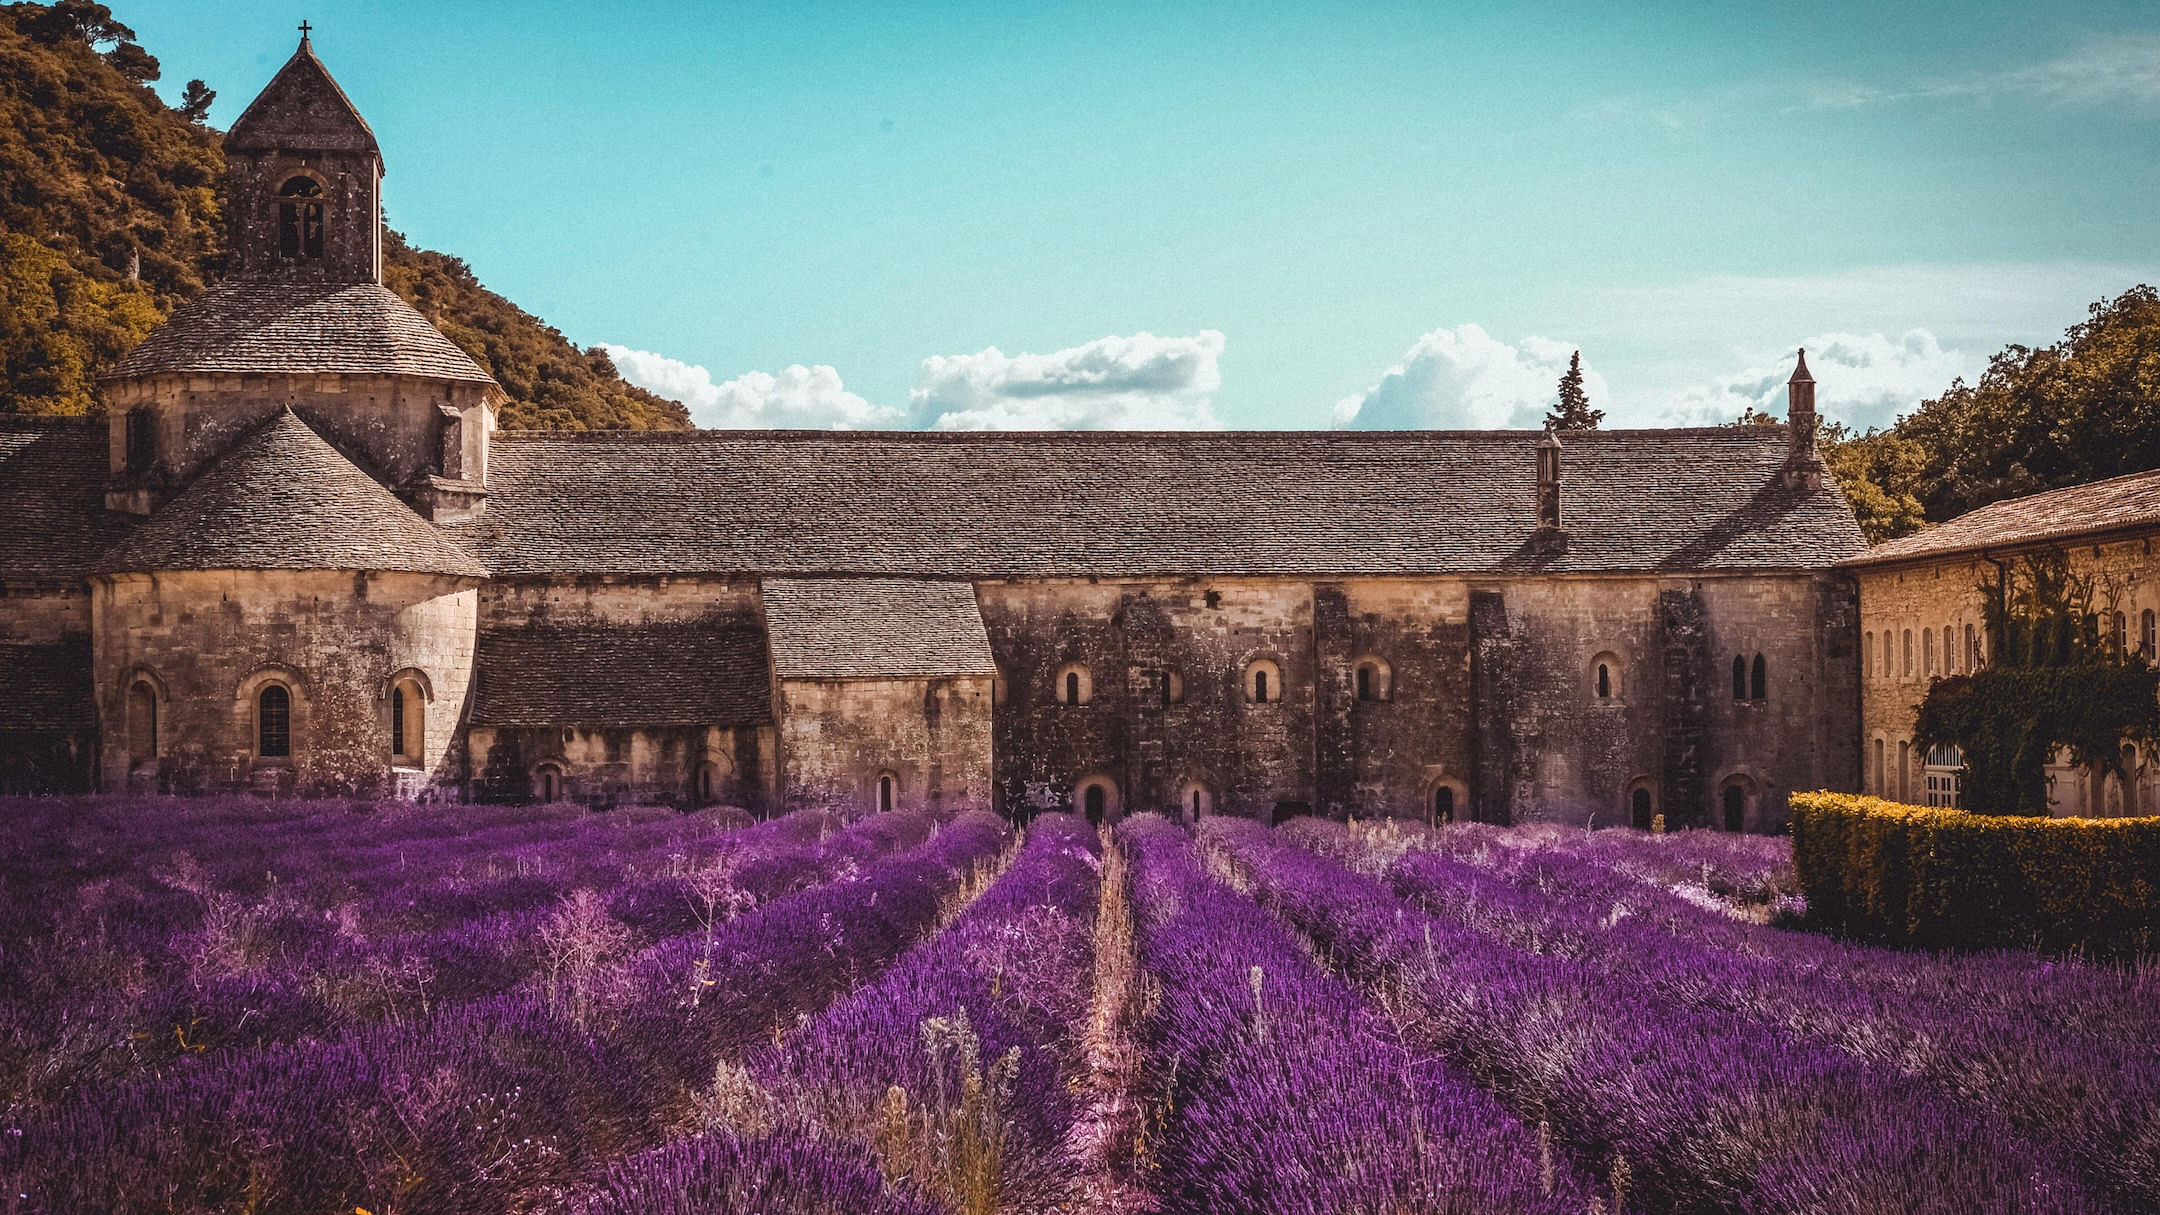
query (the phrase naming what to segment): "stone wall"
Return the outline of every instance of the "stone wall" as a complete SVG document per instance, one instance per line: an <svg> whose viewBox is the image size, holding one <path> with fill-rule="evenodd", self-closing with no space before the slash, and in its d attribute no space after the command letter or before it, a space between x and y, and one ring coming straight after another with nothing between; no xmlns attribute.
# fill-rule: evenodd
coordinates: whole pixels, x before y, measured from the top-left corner
<svg viewBox="0 0 2160 1215"><path fill-rule="evenodd" d="M992 680L981 676L931 679L785 680L779 684L780 796L787 807L834 806L852 811L880 807L880 778L892 778L894 807L989 808L992 803Z"/></svg>
<svg viewBox="0 0 2160 1215"><path fill-rule="evenodd" d="M41 581L35 582L0 583L0 644L52 644L89 635L91 628L90 598L87 587L78 582Z"/></svg>
<svg viewBox="0 0 2160 1215"><path fill-rule="evenodd" d="M481 627L525 626L566 627L691 623L722 615L754 615L759 609L758 582L755 577L594 575L578 577L514 578L492 579L483 586L479 612Z"/></svg>
<svg viewBox="0 0 2160 1215"><path fill-rule="evenodd" d="M1896 800L1926 802L1925 757L1915 747L1913 733L1917 710L1934 678L1971 672L1974 647L1983 663L1988 655L1984 586L1998 575L1994 563L1967 552L1890 567L1869 567L1856 571L1860 608L1861 746L1863 750L1865 791ZM2160 632L2160 561L2153 552L2154 532L2103 542L2062 546L2074 575L2093 579L2095 606L2112 632L2114 615L2120 614L2126 643L2133 649L2145 649L2144 613L2153 612ZM2160 811L2160 771L2144 756L2134 761L2129 785L2069 766L2066 754L2049 767L2051 810L2061 816ZM1951 637L1946 653L1943 630Z"/></svg>
<svg viewBox="0 0 2160 1215"><path fill-rule="evenodd" d="M1841 577L1799 575L1684 579L1637 577L1461 579L1360 579L1313 583L1253 580L981 583L978 591L1004 686L996 724L999 796L1009 807L1070 807L1081 785L1108 778L1125 809L1183 808L1197 786L1211 810L1263 816L1285 813L1429 815L1443 786L1459 815L1503 822L1624 823L1638 787L1671 822L1724 823L1724 790L1739 788L1746 829L1777 830L1791 790L1851 787L1856 779L1853 592ZM1245 674L1256 659L1274 663L1283 676L1280 702L1254 704ZM1077 666L1087 671L1090 694L1082 704L1063 703L1059 674ZM1162 703L1162 673L1177 674L1182 695ZM1732 696L1730 662L1743 660L1743 695ZM1752 695L1756 656L1765 662L1765 695ZM1367 698L1358 697L1358 667L1369 667ZM1608 667L1607 695L1598 695L1598 666Z"/></svg>
<svg viewBox="0 0 2160 1215"><path fill-rule="evenodd" d="M126 416L136 409L148 410L153 424L154 466L139 476L123 477L122 484L143 484L162 494L184 485L223 455L246 433L290 405L312 428L390 487L411 487L437 475L479 483L485 481L487 437L493 422L485 384L413 376L314 374L274 375L188 374L109 380L100 389L110 417L109 462L116 475L126 472ZM445 451L446 409L457 414L455 451Z"/></svg>
<svg viewBox="0 0 2160 1215"><path fill-rule="evenodd" d="M101 729L101 785L109 791L148 787L192 794L241 789L377 795L413 792L393 784L389 697L395 676L409 675L426 693L420 770L426 783L454 781L462 764L455 747L469 688L479 592L471 580L430 575L323 571L207 571L100 577L92 593L96 643L95 686ZM291 756L282 760L257 755L256 714L260 686L273 680L287 685L291 698ZM131 753L127 692L139 680L157 694L160 744L157 759Z"/></svg>
<svg viewBox="0 0 2160 1215"><path fill-rule="evenodd" d="M379 282L381 278L380 160L371 152L261 153L227 149L228 237L232 272L246 274L275 272L284 277L342 282ZM315 260L292 260L279 257L278 191L295 174L311 175L322 188L325 212L323 257Z"/></svg>
<svg viewBox="0 0 2160 1215"><path fill-rule="evenodd" d="M555 799L604 807L625 804L731 804L758 811L765 807L775 766L775 739L771 727L667 726L630 727L573 725L556 727L473 727L466 738L471 778L469 793L479 801L521 801L544 797L542 770L552 768L560 779Z"/></svg>

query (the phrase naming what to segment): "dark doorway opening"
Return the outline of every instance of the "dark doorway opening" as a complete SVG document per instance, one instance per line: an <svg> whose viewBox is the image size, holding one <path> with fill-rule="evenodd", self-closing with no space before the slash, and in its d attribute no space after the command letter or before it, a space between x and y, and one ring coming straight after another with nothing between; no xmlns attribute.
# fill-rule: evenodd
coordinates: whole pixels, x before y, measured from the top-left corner
<svg viewBox="0 0 2160 1215"><path fill-rule="evenodd" d="M1106 805L1106 794L1103 786L1097 784L1087 786L1083 795L1084 813L1087 820L1091 825L1100 826L1104 821Z"/></svg>
<svg viewBox="0 0 2160 1215"><path fill-rule="evenodd" d="M1632 826L1637 829L1647 831L1652 828L1654 815L1652 794L1648 788L1638 788L1632 793L1631 804L1631 816Z"/></svg>

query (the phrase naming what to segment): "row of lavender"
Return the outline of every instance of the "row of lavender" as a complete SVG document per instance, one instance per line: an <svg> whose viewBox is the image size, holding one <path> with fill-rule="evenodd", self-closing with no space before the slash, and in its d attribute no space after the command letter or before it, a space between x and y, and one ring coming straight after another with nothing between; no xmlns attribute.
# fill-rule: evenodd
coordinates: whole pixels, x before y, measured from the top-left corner
<svg viewBox="0 0 2160 1215"><path fill-rule="evenodd" d="M1514 945L1558 955L1618 982L1642 985L1673 1006L1732 1016L1849 1059L1898 1084L1918 1082L1973 1116L2014 1129L2016 1139L2060 1145L2089 1182L2140 1209L2160 1209L2160 989L2150 970L2068 964L2019 953L1932 955L1886 950L1756 925L1671 892L1659 878L1654 838L1614 832L1610 840L1571 834L1538 848L1491 849L1450 839L1404 854L1385 870L1392 887L1421 906ZM1322 839L1340 833L1306 827Z"/></svg>
<svg viewBox="0 0 2160 1215"><path fill-rule="evenodd" d="M829 820L785 819L707 839L689 820L674 819L651 849L633 841L607 866L578 858L578 835L525 841L564 855L521 857L498 836L496 866L617 879L613 888L585 886L539 906L491 907L484 899L415 920L410 909L436 899L424 887L461 867L422 855L423 831L393 846L423 888L380 896L407 929L406 943L503 936L500 952L529 959L481 986L495 990L384 1019L358 1018L140 1067L118 1081L82 1076L46 1101L17 1101L0 1140L0 1208L30 1210L481 1211L546 1205L578 1189L610 1162L693 1127L716 1060L739 1053L871 975L930 929L968 874L995 860L1008 834L998 819L972 814L941 826L919 813L875 816L829 837ZM266 827L315 840L308 850L341 858L286 886L323 885L400 863L377 847L340 848L318 822ZM631 816L612 827L625 843L651 825ZM671 900L655 883L679 883ZM703 848L711 864L688 863Z"/></svg>
<svg viewBox="0 0 2160 1215"><path fill-rule="evenodd" d="M1399 994L1423 1043L1476 1075L1514 1109L1546 1118L1571 1155L1590 1169L1624 1169L1649 1208L1679 1210L2091 1211L2152 1209L2160 1120L2150 1014L2138 1014L2135 978L2008 958L1941 960L1864 950L1756 925L1671 892L1648 837L1610 833L1531 845L1468 832L1424 850L1309 823L1283 834L1225 822L1206 833L1270 907L1338 959L1346 972ZM1385 881L1357 873L1316 852L1348 857Z"/></svg>
<svg viewBox="0 0 2160 1215"><path fill-rule="evenodd" d="M667 811L594 815L557 807L368 815L339 810L262 821L273 812L218 805L134 804L132 818L96 803L68 828L68 862L7 857L9 923L0 956L0 1108L40 1101L82 1083L114 1080L204 1054L327 1033L354 1022L398 1019L507 990L543 965L541 927L558 915L561 899L579 889L608 891L609 911L643 940L681 933L723 888L736 903L776 897L856 861L920 839L930 824L921 818L833 837L840 824L824 815L793 815L749 828L729 814L683 816Z"/></svg>

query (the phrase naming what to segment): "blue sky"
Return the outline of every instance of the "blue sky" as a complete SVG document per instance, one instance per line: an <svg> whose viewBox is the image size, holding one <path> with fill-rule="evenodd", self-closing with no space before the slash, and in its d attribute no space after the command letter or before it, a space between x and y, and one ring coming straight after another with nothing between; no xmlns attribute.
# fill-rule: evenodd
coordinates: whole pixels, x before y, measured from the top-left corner
<svg viewBox="0 0 2160 1215"><path fill-rule="evenodd" d="M383 141L391 222L421 244L464 256L485 282L586 345L609 344L630 377L688 401L705 424L1023 426L1481 426L1534 424L1570 351L1580 348L1608 424L1659 425L1728 417L1750 402L1776 403L1792 347L1806 342L1830 414L1876 424L1980 368L2006 342L2050 342L2093 301L2160 274L2160 5L1280 6L1171 4L805 6L331 3L119 3L115 10L163 61L166 95L199 76L220 93L211 120L226 126L291 51L298 19Z"/></svg>

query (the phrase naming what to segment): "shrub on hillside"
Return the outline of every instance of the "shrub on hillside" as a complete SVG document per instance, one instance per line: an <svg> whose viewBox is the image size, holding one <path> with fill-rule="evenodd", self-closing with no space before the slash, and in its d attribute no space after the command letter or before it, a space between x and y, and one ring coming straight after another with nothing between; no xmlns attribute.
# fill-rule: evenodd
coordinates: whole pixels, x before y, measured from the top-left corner
<svg viewBox="0 0 2160 1215"><path fill-rule="evenodd" d="M1869 939L1950 948L2035 948L2121 958L2160 949L2160 816L2129 819L2062 819L1977 815L1954 809L1909 806L1857 795L1809 792L1791 798L1794 857L1811 918L1830 930Z"/></svg>

